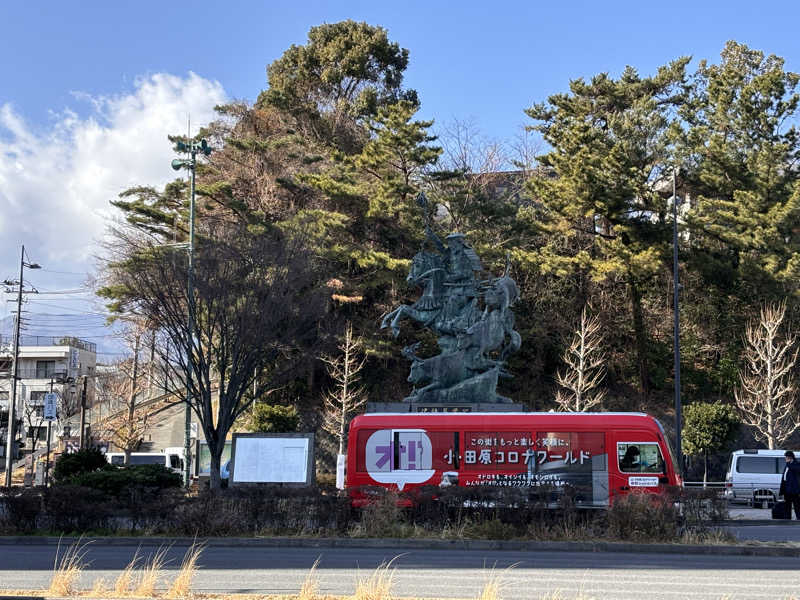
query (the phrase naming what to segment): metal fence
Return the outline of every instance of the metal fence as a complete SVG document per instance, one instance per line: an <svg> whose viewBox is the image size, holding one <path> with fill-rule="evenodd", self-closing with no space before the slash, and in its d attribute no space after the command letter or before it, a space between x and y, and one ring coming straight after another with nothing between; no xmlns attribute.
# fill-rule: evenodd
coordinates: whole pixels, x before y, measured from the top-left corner
<svg viewBox="0 0 800 600"><path fill-rule="evenodd" d="M85 340L70 336L44 336L20 335L20 347L27 346L66 346L73 347L96 353L96 344ZM5 347L9 348L13 347L13 336L5 335L0 335L0 347Z"/></svg>

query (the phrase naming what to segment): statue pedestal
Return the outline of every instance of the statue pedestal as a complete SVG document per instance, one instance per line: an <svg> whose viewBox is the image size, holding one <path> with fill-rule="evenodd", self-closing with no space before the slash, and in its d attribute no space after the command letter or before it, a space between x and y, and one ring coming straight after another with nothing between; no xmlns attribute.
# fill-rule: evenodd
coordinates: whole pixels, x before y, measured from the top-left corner
<svg viewBox="0 0 800 600"><path fill-rule="evenodd" d="M403 402L367 402L366 413L416 413L423 412L427 413L434 412L478 412L482 413L493 412L526 412L523 404L511 403L425 403Z"/></svg>

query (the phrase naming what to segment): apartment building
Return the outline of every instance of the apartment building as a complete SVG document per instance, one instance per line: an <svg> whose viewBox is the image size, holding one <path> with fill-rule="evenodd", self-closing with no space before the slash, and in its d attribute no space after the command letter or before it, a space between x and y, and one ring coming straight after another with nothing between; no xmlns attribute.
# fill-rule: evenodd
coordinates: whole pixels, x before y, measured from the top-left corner
<svg viewBox="0 0 800 600"><path fill-rule="evenodd" d="M96 369L96 344L75 337L63 336L57 337L20 335L17 394L15 412L20 434L25 441L22 450L30 449L34 442L46 439L47 422L43 420L44 395L52 390L59 395L59 426L72 426L77 436L77 416L80 411L82 392L86 390L86 407L93 405L95 386L92 380ZM0 335L0 437L2 441L0 456L4 456L13 371L13 337Z"/></svg>

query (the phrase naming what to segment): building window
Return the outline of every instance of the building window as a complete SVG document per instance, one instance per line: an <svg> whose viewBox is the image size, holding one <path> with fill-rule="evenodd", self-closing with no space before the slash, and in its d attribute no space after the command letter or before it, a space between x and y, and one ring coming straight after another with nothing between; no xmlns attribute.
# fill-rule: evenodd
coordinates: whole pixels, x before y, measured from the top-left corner
<svg viewBox="0 0 800 600"><path fill-rule="evenodd" d="M49 378L55 376L55 360L36 360L36 378L41 379Z"/></svg>
<svg viewBox="0 0 800 600"><path fill-rule="evenodd" d="M30 439L36 439L39 441L45 441L46 437L47 427L30 427L27 432L27 437Z"/></svg>
<svg viewBox="0 0 800 600"><path fill-rule="evenodd" d="M47 392L43 391L30 391L30 404L44 404L44 397Z"/></svg>

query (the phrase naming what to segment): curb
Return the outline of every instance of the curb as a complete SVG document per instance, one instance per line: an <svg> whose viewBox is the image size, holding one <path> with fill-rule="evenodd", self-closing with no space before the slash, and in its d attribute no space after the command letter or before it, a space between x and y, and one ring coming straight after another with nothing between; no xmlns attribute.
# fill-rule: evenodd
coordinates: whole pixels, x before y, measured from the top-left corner
<svg viewBox="0 0 800 600"><path fill-rule="evenodd" d="M782 520L758 519L737 520L728 520L722 521L716 525L720 527L759 526L771 526L792 527L796 527L800 526L800 520L792 520L786 519Z"/></svg>
<svg viewBox="0 0 800 600"><path fill-rule="evenodd" d="M82 537L40 537L18 536L14 537L0 537L0 545L23 545L68 546L74 543L96 543L108 546L159 546L163 545L190 546L198 540L208 547L314 548L357 548L419 550L509 551L598 552L717 555L734 556L800 557L800 546L704 545L652 544L617 542L571 542L475 540L406 539L396 538L378 539L332 538L211 538L199 539L184 537Z"/></svg>

